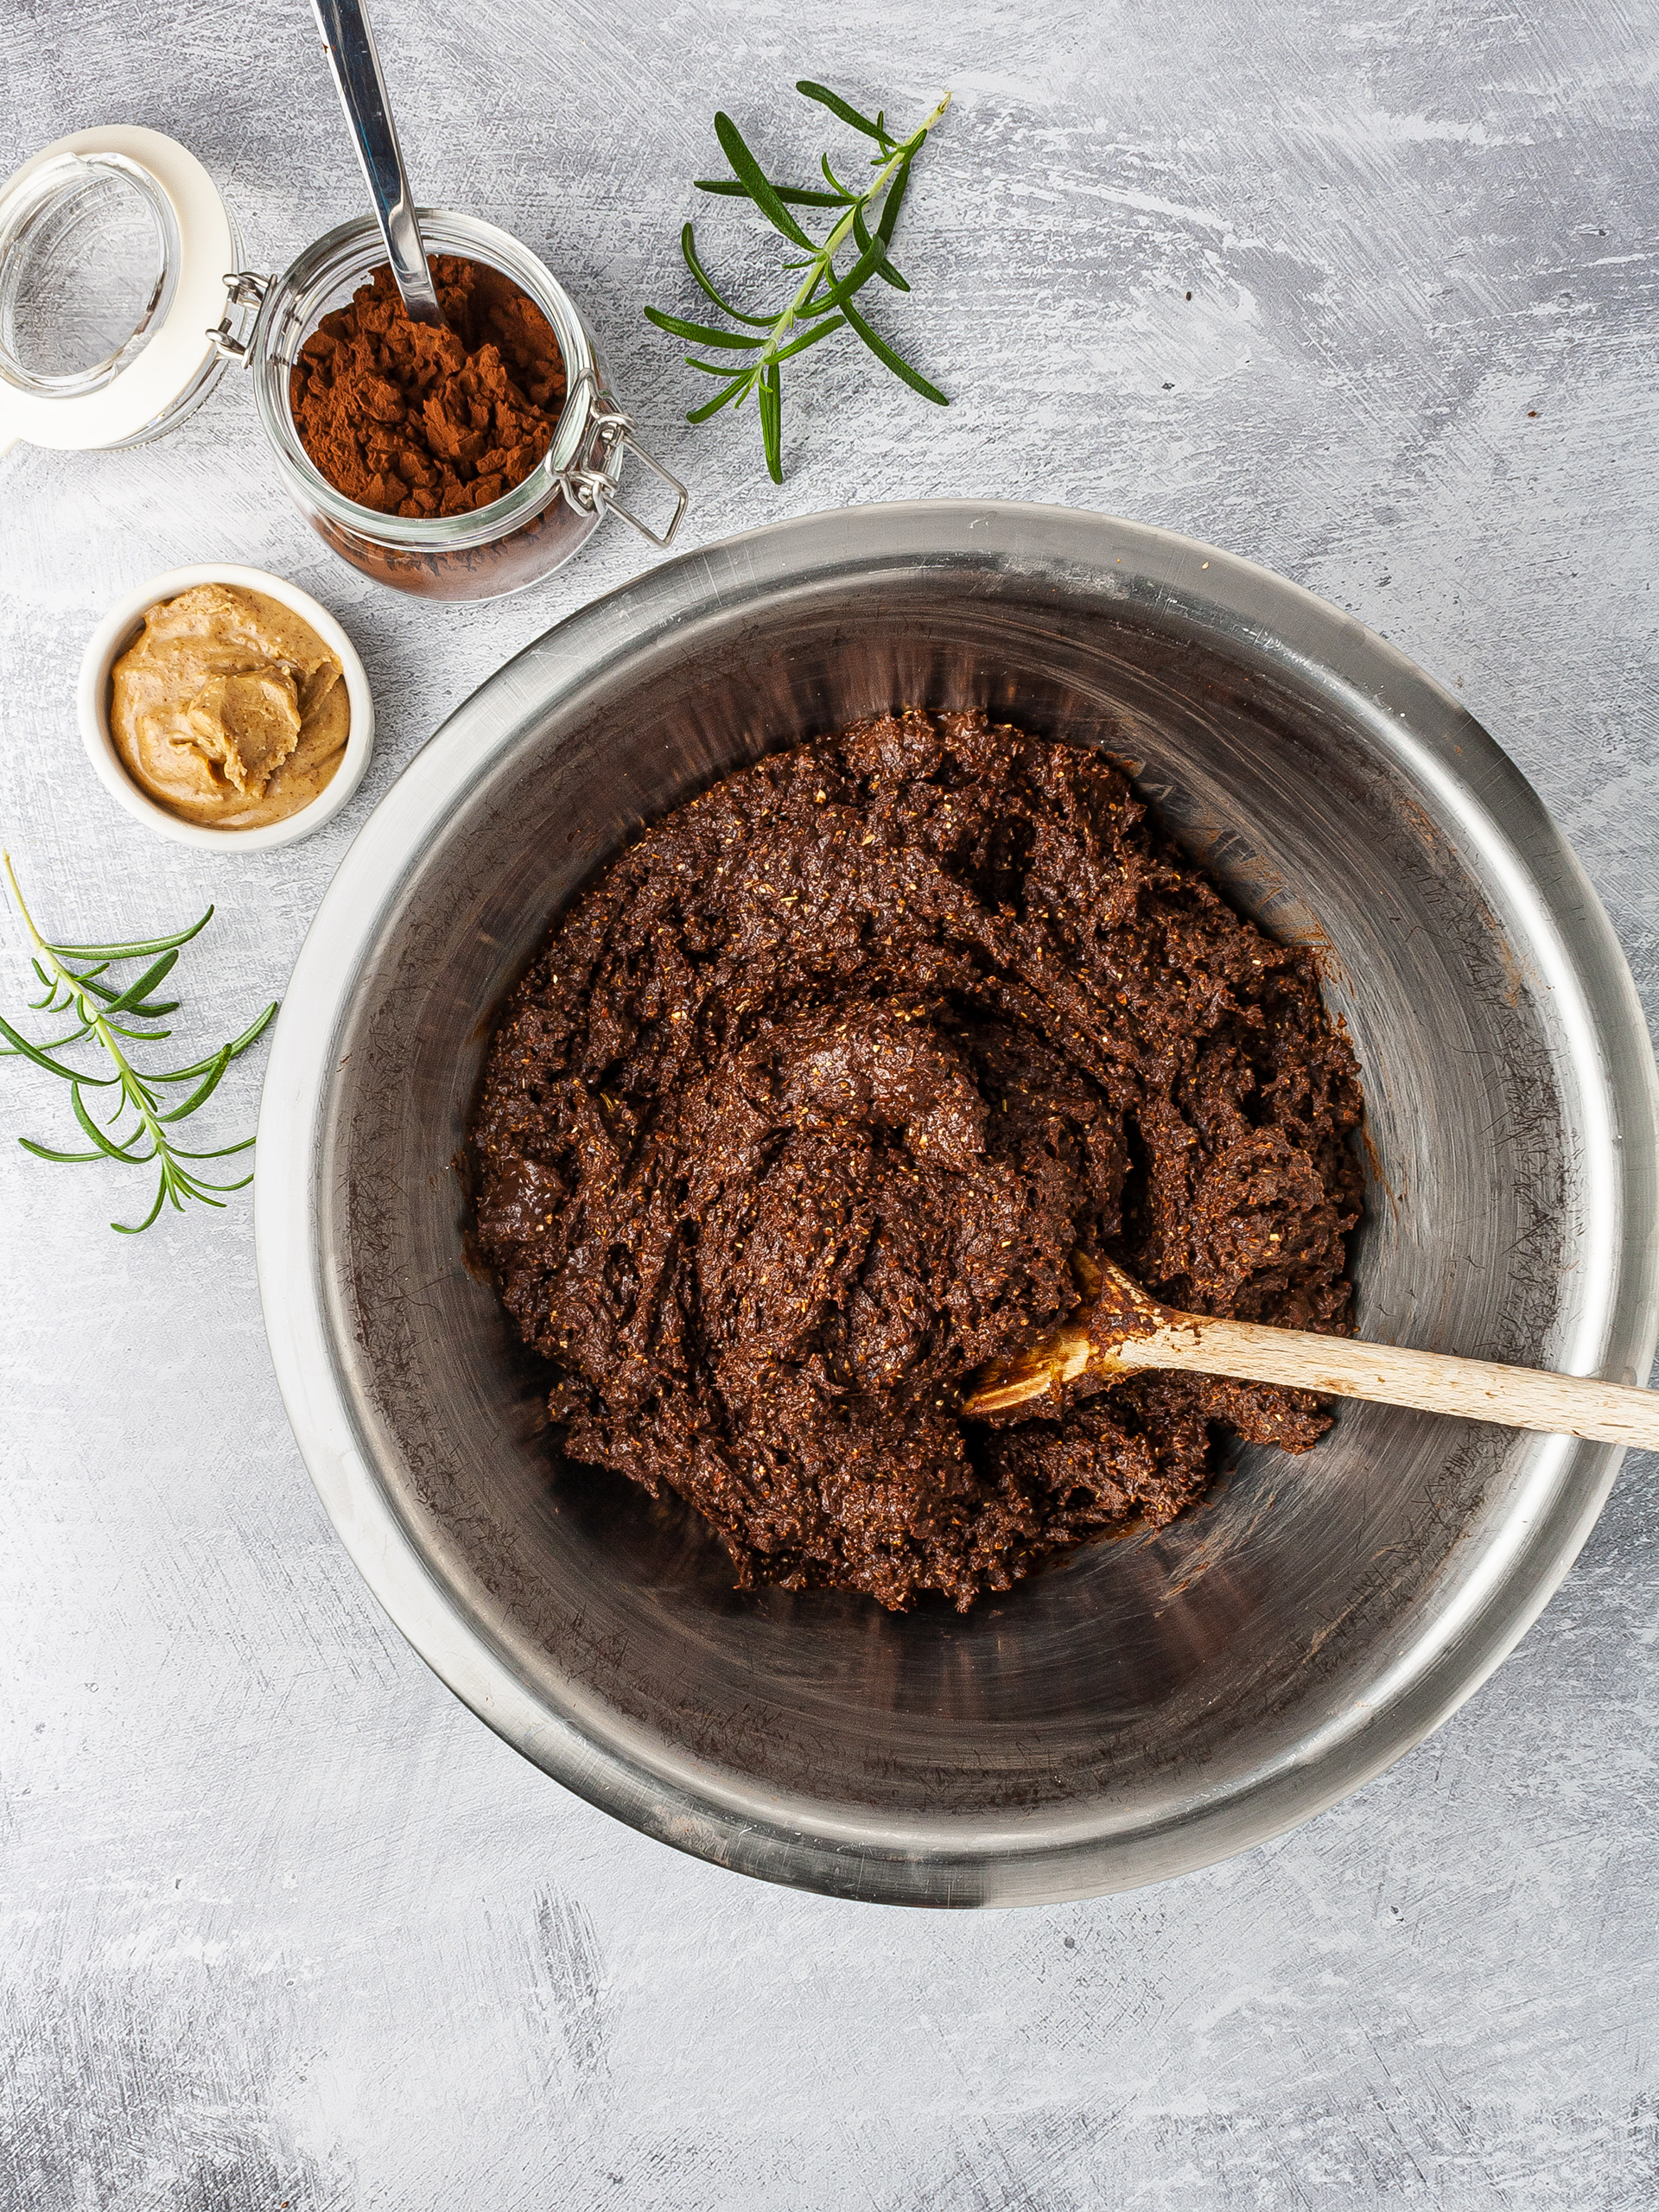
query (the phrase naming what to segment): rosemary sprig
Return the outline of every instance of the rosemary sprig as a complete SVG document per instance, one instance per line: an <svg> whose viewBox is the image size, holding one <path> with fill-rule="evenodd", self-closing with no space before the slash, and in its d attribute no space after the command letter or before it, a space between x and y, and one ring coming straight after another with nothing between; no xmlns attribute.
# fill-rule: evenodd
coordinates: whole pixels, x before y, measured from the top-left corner
<svg viewBox="0 0 1659 2212"><path fill-rule="evenodd" d="M756 393L767 469L773 481L782 483L780 365L842 327L850 327L881 363L918 394L942 406L949 399L880 336L853 301L874 276L902 293L911 289L892 260L889 248L916 156L950 101L948 91L919 127L902 140L888 130L884 110L870 119L823 85L801 79L795 89L875 143L874 181L857 192L841 182L825 155L819 162L827 188L777 184L767 178L728 115L716 113L715 133L733 170L730 179L696 180L696 189L722 196L747 198L804 257L786 259L781 267L800 277L784 308L771 314L753 315L732 304L710 277L698 254L692 223L684 224L681 242L685 264L696 283L738 330L692 321L647 306L644 314L656 327L703 348L748 356L741 364L684 356L688 366L728 380L715 397L688 411L687 421L696 424ZM817 244L790 211L791 207L841 210L823 245ZM837 276L834 258L851 240L856 257L845 276Z"/></svg>
<svg viewBox="0 0 1659 2212"><path fill-rule="evenodd" d="M249 1149L255 1138L210 1150L188 1151L175 1144L168 1131L206 1103L230 1065L262 1033L277 1011L274 1001L241 1035L193 1065L165 1072L138 1070L129 1058L123 1044L163 1041L172 1031L147 1026L175 1011L180 1001L162 1001L153 996L177 963L181 949L200 932L214 912L212 905L194 925L168 937L124 944L54 944L42 938L22 896L9 855L0 855L10 888L35 949L31 963L45 995L30 1002L32 1010L52 1016L73 1012L74 1028L45 1043L34 1043L0 1016L0 1056L22 1057L69 1083L73 1113L93 1148L67 1153L22 1138L23 1148L48 1161L77 1163L108 1159L132 1166L159 1163L156 1198L143 1222L110 1224L123 1234L137 1234L155 1223L165 1202L181 1211L186 1198L220 1207L223 1193L244 1187L252 1176L228 1184L208 1183L185 1162L222 1159ZM88 1041L100 1046L113 1072L99 1075L66 1063L59 1055ZM100 1122L89 1109L85 1093L103 1089L114 1090L113 1111ZM143 960L151 963L130 984L105 979L113 965ZM162 1088L194 1085L180 1104L163 1106ZM130 1110L134 1121L124 1135L118 1127Z"/></svg>

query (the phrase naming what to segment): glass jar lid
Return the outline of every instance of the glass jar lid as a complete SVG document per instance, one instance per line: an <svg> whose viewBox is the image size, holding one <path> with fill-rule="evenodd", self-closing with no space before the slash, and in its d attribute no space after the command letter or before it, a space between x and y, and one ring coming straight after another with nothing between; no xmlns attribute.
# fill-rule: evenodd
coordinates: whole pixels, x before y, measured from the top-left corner
<svg viewBox="0 0 1659 2212"><path fill-rule="evenodd" d="M137 126L108 126L73 134L46 147L0 188L0 452L19 439L55 448L106 448L133 443L166 426L222 365L211 334L226 312L226 275L238 259L230 219L213 181L194 155L162 133Z"/></svg>

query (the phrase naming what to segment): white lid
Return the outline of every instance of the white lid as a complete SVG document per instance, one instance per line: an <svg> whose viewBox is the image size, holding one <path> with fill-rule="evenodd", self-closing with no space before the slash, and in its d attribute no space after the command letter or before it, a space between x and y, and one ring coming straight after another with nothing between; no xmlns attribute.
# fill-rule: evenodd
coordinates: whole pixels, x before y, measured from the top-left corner
<svg viewBox="0 0 1659 2212"><path fill-rule="evenodd" d="M102 166L148 190L158 215L165 215L162 258L171 291L162 290L158 319L115 371L92 390L43 390L44 379L20 379L0 351L0 452L20 438L50 448L105 448L131 439L164 414L194 384L214 351L210 334L226 313L226 276L233 270L235 251L228 214L207 169L186 149L162 133L136 126L110 125L72 134L41 149L0 188L0 239L62 178L64 190L73 189L77 164L85 164L89 182Z"/></svg>

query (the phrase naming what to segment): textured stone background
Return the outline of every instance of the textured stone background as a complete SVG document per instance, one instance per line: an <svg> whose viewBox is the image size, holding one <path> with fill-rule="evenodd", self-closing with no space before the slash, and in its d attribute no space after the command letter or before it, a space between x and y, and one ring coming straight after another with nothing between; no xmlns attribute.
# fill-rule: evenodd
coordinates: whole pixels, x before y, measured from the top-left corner
<svg viewBox="0 0 1659 2212"><path fill-rule="evenodd" d="M1376 2206L1635 2210L1659 2192L1653 1465L1637 1457L1558 1599L1498 1676L1428 1743L1356 1798L1264 1851L1162 1889L1072 1907L961 1919L879 1911L772 1891L674 1856L562 1794L467 1715L382 1620L325 1524L284 1424L262 1339L246 1206L113 1238L114 1177L42 1166L0 1144L3 1779L0 2200L6 2212L627 2207L630 2212ZM1199 0L1175 10L1060 0L382 0L382 42L423 195L480 211L543 251L589 310L623 392L697 496L687 543L813 507L942 492L1043 497L1162 522L1263 561L1357 612L1462 694L1539 786L1583 854L1645 990L1658 985L1654 703L1656 10L1609 0ZM215 1031L281 988L321 889L364 814L446 712L522 643L651 557L620 524L552 583L513 601L451 611L385 595L330 559L286 508L245 393L231 379L181 435L133 454L0 462L0 821L43 911L66 933L165 925L219 902L189 1001ZM234 863L160 844L114 810L79 750L71 683L86 633L112 596L169 565L213 556L267 565L317 592L359 642L378 696L378 756L344 821L294 851ZM904 221L915 302L889 316L957 404L943 416L832 346L797 381L782 490L760 477L751 418L688 432L690 376L639 319L641 299L690 304L674 243L723 104L778 157L817 127L785 88L802 73L917 114L948 83L958 97ZM233 205L251 265L273 268L360 203L351 155L302 0L9 0L0 16L0 168L67 130L119 119L169 130L204 158ZM9 1063L0 1075L5 1132L61 1126L57 1086ZM251 1126L259 1070L246 1069L219 1125ZM716 212L705 238L726 264L743 226Z"/></svg>

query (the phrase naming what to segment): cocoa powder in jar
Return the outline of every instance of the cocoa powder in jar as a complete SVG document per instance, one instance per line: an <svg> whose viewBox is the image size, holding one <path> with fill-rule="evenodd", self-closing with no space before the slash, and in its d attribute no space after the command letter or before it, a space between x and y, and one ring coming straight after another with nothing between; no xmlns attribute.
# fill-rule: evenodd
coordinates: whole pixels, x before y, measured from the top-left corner
<svg viewBox="0 0 1659 2212"><path fill-rule="evenodd" d="M567 396L566 370L552 325L520 286L487 264L459 256L438 255L429 262L446 326L417 324L407 315L387 266L380 265L346 306L327 315L304 343L290 375L289 400L296 430L313 465L343 497L372 512L416 519L468 513L493 504L527 477L549 449Z"/></svg>

